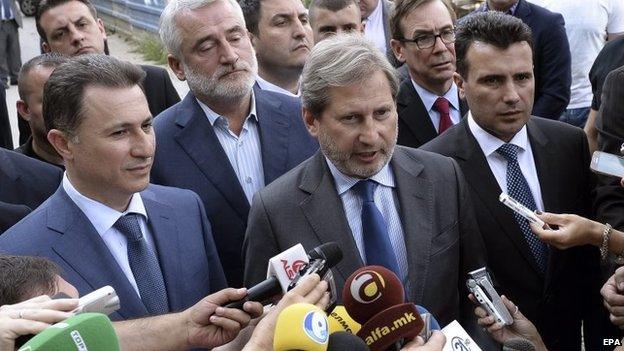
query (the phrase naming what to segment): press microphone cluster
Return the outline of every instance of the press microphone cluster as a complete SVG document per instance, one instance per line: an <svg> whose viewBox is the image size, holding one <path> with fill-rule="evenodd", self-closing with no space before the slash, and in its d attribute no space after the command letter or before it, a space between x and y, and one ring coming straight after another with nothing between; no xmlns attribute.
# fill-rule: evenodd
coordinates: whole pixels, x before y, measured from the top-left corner
<svg viewBox="0 0 624 351"><path fill-rule="evenodd" d="M335 285L332 274L330 269L340 262L342 258L342 251L336 242L328 242L313 249L306 254L305 250L301 244L296 245L270 259L268 267L267 279L248 289L248 295L243 299L228 304L224 307L242 309L243 304L248 301L254 301L266 304L270 303L274 298L285 293L295 287L302 278L307 275L316 274L320 275L322 279L326 280L330 286L330 293L332 293L332 298L335 299Z"/></svg>

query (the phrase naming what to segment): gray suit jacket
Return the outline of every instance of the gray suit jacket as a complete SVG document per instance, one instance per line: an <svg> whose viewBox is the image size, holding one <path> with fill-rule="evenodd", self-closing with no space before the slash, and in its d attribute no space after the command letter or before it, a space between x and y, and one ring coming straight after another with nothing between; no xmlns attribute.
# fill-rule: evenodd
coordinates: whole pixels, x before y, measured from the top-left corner
<svg viewBox="0 0 624 351"><path fill-rule="evenodd" d="M441 324L445 325L455 319L474 321L465 290L466 275L468 271L484 266L483 243L475 221L474 213L460 168L452 159L424 151L397 146L390 164L394 173L396 184L395 192L406 242L411 290L408 300L423 306L433 313ZM343 206L335 188L335 184L323 155L319 152L257 193L253 200L243 249L245 256L245 282L247 287L264 279L269 258L300 242L308 250L326 242L336 241L343 251L343 259L334 270L337 289L341 291L348 276L363 264L344 213ZM460 303L463 307L460 319Z"/></svg>
<svg viewBox="0 0 624 351"><path fill-rule="evenodd" d="M21 11L16 0L15 0L11 2L11 8L14 15L14 18L16 22L20 28L23 26L22 15Z"/></svg>

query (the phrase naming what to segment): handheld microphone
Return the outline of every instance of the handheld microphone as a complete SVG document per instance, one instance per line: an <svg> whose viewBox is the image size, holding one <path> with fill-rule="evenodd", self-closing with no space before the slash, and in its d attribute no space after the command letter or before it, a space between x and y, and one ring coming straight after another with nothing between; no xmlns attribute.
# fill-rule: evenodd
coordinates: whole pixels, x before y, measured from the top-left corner
<svg viewBox="0 0 624 351"><path fill-rule="evenodd" d="M18 351L69 351L73 350L80 351L84 350L95 351L120 351L119 343L111 322L106 315L97 313L84 313L71 317L47 328L38 334L21 347Z"/></svg>
<svg viewBox="0 0 624 351"><path fill-rule="evenodd" d="M515 339L510 339L503 343L503 351L535 351L536 349L534 344L528 340L527 339L519 338L513 338Z"/></svg>
<svg viewBox="0 0 624 351"><path fill-rule="evenodd" d="M301 243L296 245L270 259L268 269L268 278L264 281L248 289L248 294L241 300L229 303L224 307L242 309L243 304L247 301L256 301L266 305L275 297L284 293L293 288L302 276L317 273L324 279L329 280L330 288L333 286L335 292L335 284L329 270L342 259L342 252L339 247L335 242L329 242L312 249L307 255ZM295 284L291 284L294 280Z"/></svg>
<svg viewBox="0 0 624 351"><path fill-rule="evenodd" d="M370 349L363 340L354 335L344 331L340 331L335 333L330 334L327 349L327 351L342 351L346 350L353 351L369 351Z"/></svg>
<svg viewBox="0 0 624 351"><path fill-rule="evenodd" d="M275 351L299 350L306 351L326 351L329 338L329 329L326 314L318 307L314 305L306 303L297 303L285 308L279 315L276 323L273 346Z"/></svg>
<svg viewBox="0 0 624 351"><path fill-rule="evenodd" d="M344 306L338 305L328 314L328 318L330 335L337 332L346 332L351 334L355 334L361 329L361 325L354 320L352 318L347 312Z"/></svg>

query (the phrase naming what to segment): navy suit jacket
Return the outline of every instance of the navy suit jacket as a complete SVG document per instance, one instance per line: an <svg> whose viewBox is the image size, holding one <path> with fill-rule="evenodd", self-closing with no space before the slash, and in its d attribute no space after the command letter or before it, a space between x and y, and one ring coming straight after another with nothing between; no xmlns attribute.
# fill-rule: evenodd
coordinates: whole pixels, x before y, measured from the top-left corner
<svg viewBox="0 0 624 351"><path fill-rule="evenodd" d="M90 221L69 197L61 186L47 201L0 237L0 252L19 255L30 255L46 257L60 266L63 278L76 287L81 296L105 285L111 285L116 291L121 301L121 309L109 316L114 320L132 319L147 316L148 312L139 297ZM171 312L183 310L193 305L205 296L224 288L226 283L214 244L209 223L206 218L202 203L197 195L189 191L154 185L150 185L141 195L148 217L148 224L152 233L167 292Z"/></svg>
<svg viewBox="0 0 624 351"><path fill-rule="evenodd" d="M13 149L13 145L11 132L11 128L9 120L8 110L6 104L6 91L4 87L0 86L0 148Z"/></svg>
<svg viewBox="0 0 624 351"><path fill-rule="evenodd" d="M570 100L571 74L571 55L565 27L565 23L562 15L548 10L525 0L520 0L513 16L520 19L531 28L533 43L533 58L535 81L535 100L532 115L550 119L558 119L565 110ZM475 11L481 11L481 8Z"/></svg>
<svg viewBox="0 0 624 351"><path fill-rule="evenodd" d="M157 144L154 166L152 170L152 182L154 183L190 189L197 193L203 201L209 219L211 223L216 244L229 285L235 287L242 286L243 272L242 247L250 206L236 175L209 121L193 94L189 93L182 101L164 112L155 119L155 129ZM311 156L318 148L318 143L309 135L302 121L300 100L281 94L254 88L258 119L264 176L266 185Z"/></svg>

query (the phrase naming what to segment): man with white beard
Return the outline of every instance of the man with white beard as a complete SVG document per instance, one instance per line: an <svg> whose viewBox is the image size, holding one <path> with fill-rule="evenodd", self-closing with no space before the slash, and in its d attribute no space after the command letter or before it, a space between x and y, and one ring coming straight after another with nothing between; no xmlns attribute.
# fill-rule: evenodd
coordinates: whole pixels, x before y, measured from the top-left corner
<svg viewBox="0 0 624 351"><path fill-rule="evenodd" d="M160 35L167 48L169 65L180 80L187 80L191 92L182 101L162 113L155 123L156 140L158 146L152 171L152 182L193 190L201 197L211 224L213 234L229 286L236 287L242 285L243 263L241 258L242 246L251 199L254 193L306 159L317 150L318 144L307 132L302 121L300 100L285 95L253 88L257 71L257 63L246 27L242 11L236 0L179 0L170 2L161 15Z"/></svg>

